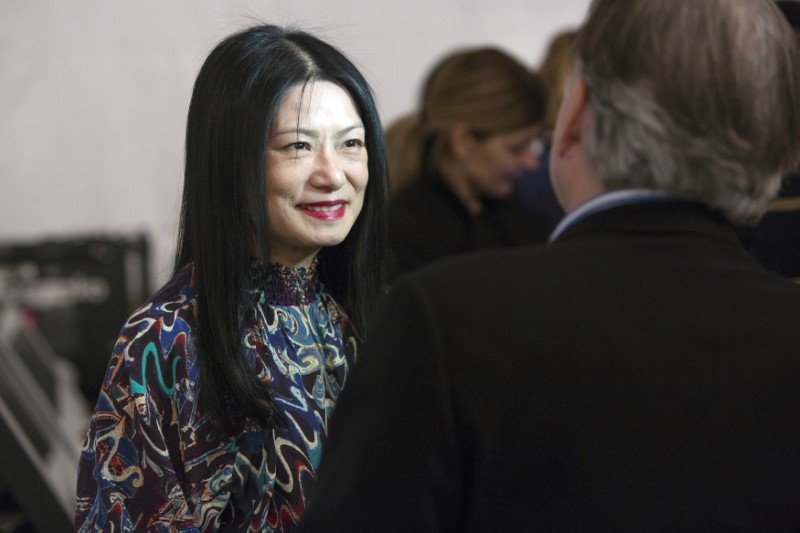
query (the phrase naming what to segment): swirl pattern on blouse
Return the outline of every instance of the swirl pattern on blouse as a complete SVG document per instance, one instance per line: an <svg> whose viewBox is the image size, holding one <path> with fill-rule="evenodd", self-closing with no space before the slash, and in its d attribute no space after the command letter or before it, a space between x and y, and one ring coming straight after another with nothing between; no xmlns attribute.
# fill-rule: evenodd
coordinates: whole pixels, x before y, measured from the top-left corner
<svg viewBox="0 0 800 533"><path fill-rule="evenodd" d="M356 334L348 318L319 281L316 259L311 267L294 269L275 265L252 264L253 300L252 315L241 337L244 352L258 378L268 384L281 421L268 426L247 419L237 435L225 435L214 429L202 414L196 400L198 369L195 341L197 299L192 264L184 268L126 321L117 340L83 447L79 465L76 531L284 531L297 524L305 508L308 489L315 481L329 420L356 353Z"/></svg>

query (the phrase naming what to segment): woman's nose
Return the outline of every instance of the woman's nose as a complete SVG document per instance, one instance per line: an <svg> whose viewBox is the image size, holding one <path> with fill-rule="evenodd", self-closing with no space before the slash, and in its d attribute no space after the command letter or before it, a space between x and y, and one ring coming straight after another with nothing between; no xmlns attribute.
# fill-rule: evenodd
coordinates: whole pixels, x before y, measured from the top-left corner
<svg viewBox="0 0 800 533"><path fill-rule="evenodd" d="M346 181L345 171L338 160L337 155L329 150L320 150L315 157L314 166L309 182L315 187L323 189L336 190L343 186Z"/></svg>

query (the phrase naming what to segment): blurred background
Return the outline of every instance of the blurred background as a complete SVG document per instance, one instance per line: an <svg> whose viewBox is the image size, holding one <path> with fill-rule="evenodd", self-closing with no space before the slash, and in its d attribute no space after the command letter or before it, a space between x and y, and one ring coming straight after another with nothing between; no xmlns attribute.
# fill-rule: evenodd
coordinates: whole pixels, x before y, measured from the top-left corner
<svg viewBox="0 0 800 533"><path fill-rule="evenodd" d="M414 108L423 76L440 57L465 46L497 45L535 70L551 38L562 30L580 24L590 0L425 0L383 1L191 0L119 2L100 0L43 1L5 0L0 3L0 332L0 443L0 531L59 531L73 504L75 462L117 332L129 313L169 276L180 202L185 119L194 78L208 51L226 35L256 21L292 25L311 31L345 51L358 65L373 86L385 124Z"/></svg>

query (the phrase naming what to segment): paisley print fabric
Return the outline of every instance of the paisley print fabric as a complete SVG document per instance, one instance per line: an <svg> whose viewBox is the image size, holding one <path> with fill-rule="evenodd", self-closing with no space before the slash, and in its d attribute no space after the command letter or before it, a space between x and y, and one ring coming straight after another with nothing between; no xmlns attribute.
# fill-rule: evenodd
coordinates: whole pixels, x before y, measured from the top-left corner
<svg viewBox="0 0 800 533"><path fill-rule="evenodd" d="M219 434L203 416L196 401L198 366L194 336L196 299L192 264L186 267L126 321L115 347L80 458L76 518L77 531L283 531L292 529L304 512L307 491L315 481L329 418L356 352L356 337L347 317L318 280L316 260L308 270L253 264L253 302L242 337L245 352L255 374L267 384L280 414L270 426L247 420L238 435Z"/></svg>

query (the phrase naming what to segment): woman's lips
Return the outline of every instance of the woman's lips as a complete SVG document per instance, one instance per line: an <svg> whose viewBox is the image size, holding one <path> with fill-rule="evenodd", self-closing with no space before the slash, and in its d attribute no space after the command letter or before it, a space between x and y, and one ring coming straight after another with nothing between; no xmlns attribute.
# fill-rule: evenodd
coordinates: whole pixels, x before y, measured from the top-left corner
<svg viewBox="0 0 800 533"><path fill-rule="evenodd" d="M328 202L320 202L298 205L297 208L299 209L306 215L319 220L328 221L341 219L344 215L346 210L346 203L342 201L330 201Z"/></svg>

